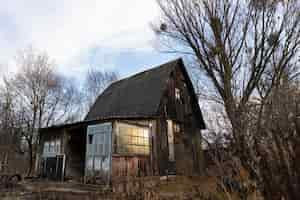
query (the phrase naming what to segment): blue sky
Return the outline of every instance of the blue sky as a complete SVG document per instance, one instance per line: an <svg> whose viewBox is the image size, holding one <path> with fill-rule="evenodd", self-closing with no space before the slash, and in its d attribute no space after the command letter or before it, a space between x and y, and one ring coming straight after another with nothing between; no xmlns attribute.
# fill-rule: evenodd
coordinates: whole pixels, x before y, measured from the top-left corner
<svg viewBox="0 0 300 200"><path fill-rule="evenodd" d="M156 4L155 0L112 0L108 1L92 0L83 1L81 0L50 0L46 1L34 0L0 0L1 5L0 10L0 75L15 71L17 70L12 61L18 50L31 46L37 49L47 52L51 58L55 60L59 71L71 77L81 78L86 69L90 66L105 70L117 70L122 77L127 76L132 74L173 59L178 56L164 54L160 53L156 46L155 36L150 27L150 23L155 21L159 15L159 10Z"/></svg>
<svg viewBox="0 0 300 200"><path fill-rule="evenodd" d="M156 47L159 46L150 27L150 23L156 21L159 16L159 10L155 0L111 0L107 1L101 0L0 0L0 76L19 70L13 61L15 56L19 50L32 46L35 49L46 51L49 56L56 62L58 71L69 77L82 81L86 71L90 67L98 68L102 70L113 70L118 72L122 78L169 61L178 57L178 55L166 54L160 53ZM204 108L209 107L205 104Z"/></svg>

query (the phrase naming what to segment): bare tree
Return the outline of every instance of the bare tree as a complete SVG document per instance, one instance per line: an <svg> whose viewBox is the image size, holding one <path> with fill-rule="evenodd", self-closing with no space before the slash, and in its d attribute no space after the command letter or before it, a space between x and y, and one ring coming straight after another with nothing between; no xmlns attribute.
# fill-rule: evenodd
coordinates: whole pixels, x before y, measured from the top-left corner
<svg viewBox="0 0 300 200"><path fill-rule="evenodd" d="M300 125L298 119L299 113L298 107L300 103L300 86L298 82L289 80L288 77L284 77L281 81L281 83L272 89L268 97L263 98L262 102L255 103L249 112L252 124L249 129L250 143L252 148L249 152L251 154L252 165L253 169L256 169L257 177L260 181L264 183L264 193L268 199L275 198L284 197L287 199L294 199L299 197L300 179L299 161L297 159L300 155L299 149L300 141L299 129L296 127Z"/></svg>
<svg viewBox="0 0 300 200"><path fill-rule="evenodd" d="M87 73L84 85L84 93L86 98L85 100L86 110L88 110L92 105L100 93L111 83L117 80L119 76L116 72L112 71L101 71L97 69L93 68L90 68Z"/></svg>
<svg viewBox="0 0 300 200"><path fill-rule="evenodd" d="M26 49L17 55L17 63L19 70L15 75L5 80L5 87L9 89L9 93L12 97L9 102L12 106L13 112L16 117L17 121L12 118L8 120L15 121L14 128L18 128L20 137L26 142L29 156L29 163L28 176L32 171L38 139L38 131L40 128L62 122L68 119L68 115L74 107L73 105L76 95L75 88L72 84L68 83L67 79L55 72L54 68L54 64L46 54L32 49Z"/></svg>
<svg viewBox="0 0 300 200"><path fill-rule="evenodd" d="M8 168L8 161L10 154L14 153L18 153L19 147L18 142L19 144L18 138L16 134L16 129L14 129L14 124L17 119L15 118L12 101L13 103L13 97L9 91L9 88L4 87L3 85L0 89L0 114L1 112L0 119L0 139L1 137L0 144L0 172L7 172Z"/></svg>
<svg viewBox="0 0 300 200"><path fill-rule="evenodd" d="M162 12L161 22L154 29L161 41L167 48L167 52L183 54L194 58L195 62L212 84L216 99L222 103L230 122L232 131L231 148L242 164L261 185L261 190L265 195L265 199L275 199L270 194L276 190L278 185L268 185L266 178L262 177L262 172L269 173L271 168L262 167L263 163L255 159L259 154L263 160L267 155L262 156L256 148L258 139L250 129L253 116L248 114L257 102L260 108L256 114L265 112L265 105L274 93L274 88L281 84L282 79L287 72L289 77L296 77L299 73L300 29L300 0L284 1L263 0L265 1L211 0L157 0ZM295 199L299 190L299 186L293 178L291 182L286 179L290 186L288 190L281 190L277 198ZM261 124L265 120L259 117L256 121L256 130L260 130ZM276 183L272 178L271 174L267 174L271 184ZM277 145L276 150L281 151L282 145ZM265 147L268 151L271 149Z"/></svg>

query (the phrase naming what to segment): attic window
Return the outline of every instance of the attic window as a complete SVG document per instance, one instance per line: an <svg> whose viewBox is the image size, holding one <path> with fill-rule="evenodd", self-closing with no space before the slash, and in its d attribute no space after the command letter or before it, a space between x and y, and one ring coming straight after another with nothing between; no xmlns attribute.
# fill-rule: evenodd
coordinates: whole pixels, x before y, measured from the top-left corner
<svg viewBox="0 0 300 200"><path fill-rule="evenodd" d="M174 132L176 133L180 133L181 131L180 124L176 123L173 124Z"/></svg>
<svg viewBox="0 0 300 200"><path fill-rule="evenodd" d="M175 98L176 100L180 100L181 98L181 93L179 88L175 88Z"/></svg>

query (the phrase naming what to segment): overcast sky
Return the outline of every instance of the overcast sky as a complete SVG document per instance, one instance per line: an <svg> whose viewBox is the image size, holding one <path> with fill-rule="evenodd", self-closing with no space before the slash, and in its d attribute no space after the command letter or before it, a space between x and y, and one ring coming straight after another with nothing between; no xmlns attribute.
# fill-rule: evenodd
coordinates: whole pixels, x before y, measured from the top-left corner
<svg viewBox="0 0 300 200"><path fill-rule="evenodd" d="M11 63L12 60L17 51L30 45L37 49L45 51L56 61L59 71L70 76L80 77L89 65L103 69L113 70L117 70L123 77L170 60L176 56L163 54L154 48L155 44L155 38L152 32L149 24L159 17L159 10L154 0L109 0L109 1L97 0L0 0L1 5L0 8L0 61L1 65L0 74L6 73L15 70Z"/></svg>

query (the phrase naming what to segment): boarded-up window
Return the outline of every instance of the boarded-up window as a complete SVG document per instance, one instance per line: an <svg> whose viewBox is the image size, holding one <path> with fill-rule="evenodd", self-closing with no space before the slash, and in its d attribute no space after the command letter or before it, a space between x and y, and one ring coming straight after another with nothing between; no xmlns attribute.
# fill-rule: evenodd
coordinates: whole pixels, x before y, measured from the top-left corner
<svg viewBox="0 0 300 200"><path fill-rule="evenodd" d="M131 154L148 155L150 151L149 142L149 128L137 126L121 123L118 124L117 146L117 153L124 154Z"/></svg>

